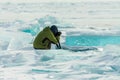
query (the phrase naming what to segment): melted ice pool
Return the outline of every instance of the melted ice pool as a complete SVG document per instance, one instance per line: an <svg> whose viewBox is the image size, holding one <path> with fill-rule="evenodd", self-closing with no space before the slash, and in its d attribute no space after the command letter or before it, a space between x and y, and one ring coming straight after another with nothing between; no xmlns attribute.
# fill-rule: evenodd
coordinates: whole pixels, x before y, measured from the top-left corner
<svg viewBox="0 0 120 80"><path fill-rule="evenodd" d="M81 35L79 36L68 36L67 35L65 44L69 46L104 46L108 44L110 44L115 45L120 44L120 36L115 36L109 35L111 36L107 35L102 36L104 35Z"/></svg>

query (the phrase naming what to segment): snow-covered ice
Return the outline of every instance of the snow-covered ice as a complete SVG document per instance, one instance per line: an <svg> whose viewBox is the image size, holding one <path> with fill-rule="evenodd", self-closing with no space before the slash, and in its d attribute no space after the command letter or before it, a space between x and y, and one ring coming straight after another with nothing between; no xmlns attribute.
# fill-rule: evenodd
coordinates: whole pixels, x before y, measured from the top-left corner
<svg viewBox="0 0 120 80"><path fill-rule="evenodd" d="M120 36L120 2L116 0L116 1L89 1L73 2L75 1L69 2L53 2L55 1L49 2L34 2L34 0L31 2L4 2L4 1L0 3L0 80L119 80L120 78L120 44L109 44L102 46L89 46L88 50L83 47L75 46L69 46L71 50L64 49L60 49L56 50L54 45L53 45L51 50L34 50L32 46L32 43L35 37L44 27L49 25L50 26L53 24L57 25L60 31L62 31L61 42L63 47L65 45L66 37L72 35L72 36L85 35L99 35L106 36L104 35L115 36Z"/></svg>

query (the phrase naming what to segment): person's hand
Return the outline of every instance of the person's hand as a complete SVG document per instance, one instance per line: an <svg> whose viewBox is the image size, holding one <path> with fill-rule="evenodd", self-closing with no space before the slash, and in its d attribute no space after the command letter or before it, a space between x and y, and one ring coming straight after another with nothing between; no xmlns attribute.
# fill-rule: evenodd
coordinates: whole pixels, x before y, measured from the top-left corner
<svg viewBox="0 0 120 80"><path fill-rule="evenodd" d="M56 35L56 36L60 36L62 33L61 32L57 32Z"/></svg>

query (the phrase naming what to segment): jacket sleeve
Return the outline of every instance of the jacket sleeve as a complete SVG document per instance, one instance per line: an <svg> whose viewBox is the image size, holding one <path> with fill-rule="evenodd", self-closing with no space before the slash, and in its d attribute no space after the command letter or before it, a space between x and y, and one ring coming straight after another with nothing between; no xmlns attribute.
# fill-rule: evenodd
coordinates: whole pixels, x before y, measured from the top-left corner
<svg viewBox="0 0 120 80"><path fill-rule="evenodd" d="M60 36L56 36L56 38L59 42L60 39Z"/></svg>
<svg viewBox="0 0 120 80"><path fill-rule="evenodd" d="M52 32L49 32L48 36L46 33L47 38L52 42L52 43L57 44L58 42L56 38L53 34Z"/></svg>

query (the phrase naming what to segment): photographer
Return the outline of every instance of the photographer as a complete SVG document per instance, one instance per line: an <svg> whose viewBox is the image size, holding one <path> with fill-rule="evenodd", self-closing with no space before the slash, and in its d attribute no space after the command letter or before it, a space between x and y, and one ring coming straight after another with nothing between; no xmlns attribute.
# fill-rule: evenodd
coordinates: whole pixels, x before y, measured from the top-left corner
<svg viewBox="0 0 120 80"><path fill-rule="evenodd" d="M39 33L36 37L33 43L33 47L36 49L51 49L51 44L53 44L51 43L56 44L57 48L61 49L59 48L61 48L59 41L60 39L61 31L60 33L55 25L50 26L52 27L47 27L45 28L40 32Z"/></svg>

